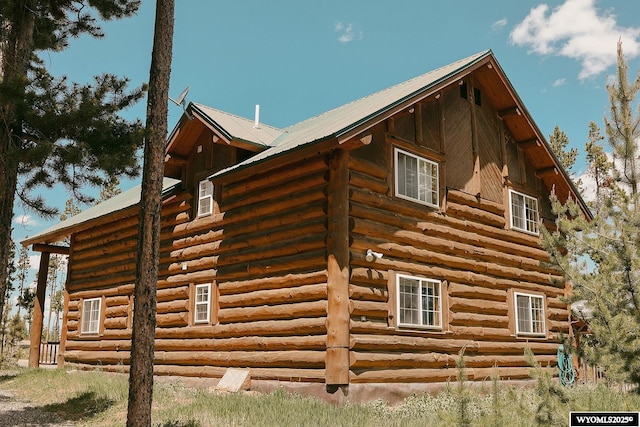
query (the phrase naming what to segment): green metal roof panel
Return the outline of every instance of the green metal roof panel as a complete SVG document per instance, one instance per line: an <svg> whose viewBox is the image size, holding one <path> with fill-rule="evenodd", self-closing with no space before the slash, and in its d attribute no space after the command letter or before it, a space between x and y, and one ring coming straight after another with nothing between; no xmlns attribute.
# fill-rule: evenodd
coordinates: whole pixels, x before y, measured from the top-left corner
<svg viewBox="0 0 640 427"><path fill-rule="evenodd" d="M338 137L362 123L387 111L407 100L429 89L449 77L471 66L490 55L491 51L487 50L455 62L349 103L286 128L272 143L272 147L238 164L212 175L212 177L223 175L233 170L295 149L312 142L332 137Z"/></svg>
<svg viewBox="0 0 640 427"><path fill-rule="evenodd" d="M270 146L273 142L283 131L279 129L260 122L256 129L254 121L203 105L195 103L191 103L192 108L203 115L203 118L227 137L231 139L238 139L264 146Z"/></svg>
<svg viewBox="0 0 640 427"><path fill-rule="evenodd" d="M141 184L136 186L67 219L58 223L53 226L22 241L22 245L28 245L34 243L38 243L47 240L48 235L66 236L65 230L69 230L74 227L112 213L134 206L140 202L141 190ZM163 180L163 194L171 190L182 181L165 177Z"/></svg>

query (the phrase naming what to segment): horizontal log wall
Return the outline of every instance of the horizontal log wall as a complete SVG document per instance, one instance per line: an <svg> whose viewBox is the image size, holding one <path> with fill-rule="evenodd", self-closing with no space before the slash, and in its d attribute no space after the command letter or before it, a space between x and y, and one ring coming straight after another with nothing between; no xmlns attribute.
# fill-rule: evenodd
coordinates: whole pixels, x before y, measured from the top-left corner
<svg viewBox="0 0 640 427"><path fill-rule="evenodd" d="M530 367L524 355L526 347L531 348L541 366L556 366L557 334L568 334L568 307L559 298L564 295L564 281L559 273L545 264L549 259L548 255L539 245L538 237L512 231L505 226L505 207L500 203L477 198L461 191L449 190L446 196L446 212L431 209L419 204L392 198L391 174L385 160L378 160L366 153L361 157L354 150L350 162L351 259L352 263L350 286L351 308L351 343L350 362L351 382L425 382L455 379L457 353L464 348L468 377L473 380L484 380L495 374L512 379L529 377ZM395 286L394 272L442 280L444 326L442 332L394 327L392 319L397 309L391 307L390 294ZM511 289L546 295L546 321L549 331L546 338L527 339L516 337L513 328L513 304L508 296ZM365 260L365 254L368 247L384 255L372 263Z"/></svg>
<svg viewBox="0 0 640 427"><path fill-rule="evenodd" d="M324 381L325 355L327 336L327 268L325 244L327 229L327 193L328 165L325 156L318 155L311 159L301 159L299 163L273 170L263 176L252 176L225 183L218 193L219 212L207 217L193 219L192 198L188 192L180 193L164 203L158 291L155 368L157 374L220 377L228 367L251 367L253 378L287 380ZM135 253L137 241L137 212L132 210L130 216L116 221L99 220L94 227L76 235L71 266L65 360L83 367L99 365L106 370L123 370L129 361L133 283L135 276ZM80 334L81 303L84 298L103 297L103 324L100 336ZM193 284L212 283L212 324L193 324Z"/></svg>

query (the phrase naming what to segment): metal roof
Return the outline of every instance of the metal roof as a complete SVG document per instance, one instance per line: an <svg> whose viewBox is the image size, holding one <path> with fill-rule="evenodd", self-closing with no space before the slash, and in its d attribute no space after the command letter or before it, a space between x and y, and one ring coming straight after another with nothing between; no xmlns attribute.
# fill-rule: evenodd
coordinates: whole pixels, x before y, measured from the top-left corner
<svg viewBox="0 0 640 427"><path fill-rule="evenodd" d="M254 121L200 104L195 103L191 103L190 108L197 113L199 113L206 122L215 128L229 140L238 139L264 146L270 146L274 141L282 132L280 129L261 123L256 129Z"/></svg>
<svg viewBox="0 0 640 427"><path fill-rule="evenodd" d="M492 54L490 50L486 50L393 86L351 102L329 111L286 128L282 132L271 144L271 148L255 155L245 161L213 174L210 178L220 176L253 163L267 159L317 141L333 137L339 137L354 128L372 118L380 115L405 101L418 95L428 90L449 77L471 66Z"/></svg>
<svg viewBox="0 0 640 427"><path fill-rule="evenodd" d="M90 208L61 222L22 241L22 245L26 246L35 243L40 243L45 241L51 243L60 239L68 235L67 231L82 224L106 215L134 206L140 202L141 192L141 184L136 186ZM164 177L163 182L163 195L173 189L176 185L181 184L179 180Z"/></svg>

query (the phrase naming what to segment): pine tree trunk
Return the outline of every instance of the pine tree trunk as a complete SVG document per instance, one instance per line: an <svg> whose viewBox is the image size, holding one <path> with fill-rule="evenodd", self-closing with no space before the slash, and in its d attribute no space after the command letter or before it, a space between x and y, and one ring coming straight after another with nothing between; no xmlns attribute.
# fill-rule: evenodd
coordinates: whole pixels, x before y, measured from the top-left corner
<svg viewBox="0 0 640 427"><path fill-rule="evenodd" d="M21 141L20 136L20 124L16 122L15 103L3 96L0 100L0 171L0 237L0 314L4 311L7 270L10 260L11 225L18 178L18 169L20 158ZM35 16L30 7L31 1L15 2L16 11L13 25L0 19L0 25L4 26L6 40L0 40L0 84L15 94L23 94L27 71L33 49L33 36L35 25Z"/></svg>
<svg viewBox="0 0 640 427"><path fill-rule="evenodd" d="M161 219L161 198L164 169L164 148L167 132L168 91L171 65L174 16L174 0L157 0L153 47L150 72L146 126L147 136L144 152L144 161L140 208L136 276L134 295L135 309L133 323L127 426L151 426L151 415L153 380L153 361L154 349L157 281L159 257Z"/></svg>

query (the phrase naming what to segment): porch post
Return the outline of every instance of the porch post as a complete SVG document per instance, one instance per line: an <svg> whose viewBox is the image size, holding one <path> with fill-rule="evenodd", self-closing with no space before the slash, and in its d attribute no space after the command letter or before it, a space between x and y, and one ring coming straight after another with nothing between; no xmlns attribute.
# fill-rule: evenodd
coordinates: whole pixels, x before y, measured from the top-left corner
<svg viewBox="0 0 640 427"><path fill-rule="evenodd" d="M50 257L50 252L41 252L40 263L38 275L36 295L32 318L30 336L30 342L29 367L39 367L40 348L43 325L43 318L46 286L47 282L48 268Z"/></svg>

